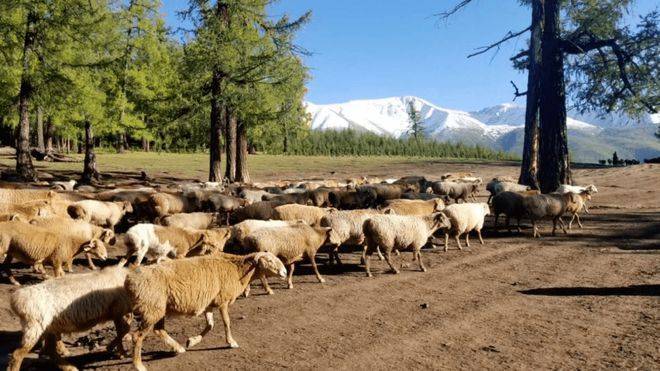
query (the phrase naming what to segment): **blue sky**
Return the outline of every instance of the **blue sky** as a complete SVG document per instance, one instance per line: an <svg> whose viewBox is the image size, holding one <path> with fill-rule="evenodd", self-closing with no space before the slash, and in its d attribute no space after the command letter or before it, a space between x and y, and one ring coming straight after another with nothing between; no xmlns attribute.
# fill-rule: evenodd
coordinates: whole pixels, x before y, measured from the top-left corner
<svg viewBox="0 0 660 371"><path fill-rule="evenodd" d="M508 81L512 80L524 91L527 76L512 69L508 58L525 46L525 37L514 39L504 45L495 56L493 52L468 59L465 57L476 48L497 41L510 30L517 31L529 25L530 10L520 6L518 0L475 0L469 6L446 21L439 22L433 15L454 5L458 0L282 0L269 10L274 17L287 13L292 17L300 15L310 8L313 12L311 22L299 32L297 43L314 54L304 59L313 77L308 85L307 100L319 104L344 102L349 100L411 95L422 97L442 107L471 111L513 100L513 89ZM163 0L163 12L170 27L176 27L181 23L175 13L187 6L187 0ZM658 6L658 0L638 0L630 17Z"/></svg>

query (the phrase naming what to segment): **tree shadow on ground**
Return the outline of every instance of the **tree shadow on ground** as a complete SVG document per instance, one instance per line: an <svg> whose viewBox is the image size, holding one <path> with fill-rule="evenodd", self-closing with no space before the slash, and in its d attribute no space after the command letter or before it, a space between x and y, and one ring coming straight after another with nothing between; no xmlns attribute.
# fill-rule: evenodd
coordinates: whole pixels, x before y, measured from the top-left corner
<svg viewBox="0 0 660 371"><path fill-rule="evenodd" d="M648 285L634 285L619 287L555 287L524 290L518 291L521 293L527 295L552 296L653 296L660 296L660 285L654 284L650 284Z"/></svg>

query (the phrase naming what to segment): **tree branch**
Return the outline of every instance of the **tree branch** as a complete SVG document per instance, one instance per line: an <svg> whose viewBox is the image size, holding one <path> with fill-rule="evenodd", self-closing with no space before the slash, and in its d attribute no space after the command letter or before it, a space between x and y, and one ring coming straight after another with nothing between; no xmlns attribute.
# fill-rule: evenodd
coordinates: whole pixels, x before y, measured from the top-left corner
<svg viewBox="0 0 660 371"><path fill-rule="evenodd" d="M448 18L459 11L471 2L473 0L462 0L451 9L434 15L438 17L439 17L440 20L444 20Z"/></svg>
<svg viewBox="0 0 660 371"><path fill-rule="evenodd" d="M529 50L522 50L521 52L515 55L510 58L511 61L514 61L518 59L529 55Z"/></svg>
<svg viewBox="0 0 660 371"><path fill-rule="evenodd" d="M519 89L515 83L511 80L510 82L514 89L515 88L513 101L515 101L518 97L527 95L527 91L523 92L520 92Z"/></svg>
<svg viewBox="0 0 660 371"><path fill-rule="evenodd" d="M487 46L483 46L477 49L477 51L467 56L469 58L485 53L490 50L494 48L499 49L500 45L509 40L513 38L517 37L530 30L531 30L531 26L529 26L524 29L520 31L514 33L510 31L500 40L494 43Z"/></svg>

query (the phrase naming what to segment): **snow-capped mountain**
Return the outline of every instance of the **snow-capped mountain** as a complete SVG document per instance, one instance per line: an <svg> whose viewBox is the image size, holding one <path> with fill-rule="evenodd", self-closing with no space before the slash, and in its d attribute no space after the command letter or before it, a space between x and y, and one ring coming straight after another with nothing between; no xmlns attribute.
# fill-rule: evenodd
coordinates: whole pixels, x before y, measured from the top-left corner
<svg viewBox="0 0 660 371"><path fill-rule="evenodd" d="M349 101L345 103L321 105L307 103L307 110L311 117L311 129L316 130L341 130L350 129L403 138L409 134L408 107L411 102L421 116L426 135L437 140L486 145L492 148L517 153L521 151L525 112L525 106L509 103L486 108L475 112L468 112L439 107L421 98L410 96L378 99ZM634 158L654 157L660 155L660 142L651 134L656 130L660 115L647 115L640 118L632 118L622 114L602 116L592 114L569 113L567 124L569 131L569 145L576 161L593 161L610 156L613 151L619 151L619 157Z"/></svg>

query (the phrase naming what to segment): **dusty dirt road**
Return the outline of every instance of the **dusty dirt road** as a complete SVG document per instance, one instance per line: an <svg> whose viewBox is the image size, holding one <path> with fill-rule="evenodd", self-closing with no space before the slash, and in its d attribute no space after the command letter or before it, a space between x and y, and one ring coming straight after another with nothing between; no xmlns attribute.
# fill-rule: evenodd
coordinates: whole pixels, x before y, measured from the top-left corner
<svg viewBox="0 0 660 371"><path fill-rule="evenodd" d="M414 263L397 275L389 274L385 262L373 261L374 278L366 279L357 254L344 254L344 269L332 269L324 265L325 254L318 255L327 283L318 284L307 264L295 270L294 290L286 290L281 282L273 285L275 296L263 295L263 289L254 283L251 298L238 300L230 309L233 333L241 348L227 350L218 313L215 328L197 347L175 357L154 335L146 340L144 359L151 370L236 369L414 369L660 369L660 165L640 165L628 168L575 170L578 184L596 183L599 191L591 205L591 214L583 216L584 229L572 229L568 235L549 236L550 222L543 223L542 239L532 239L529 226L521 234L486 230L484 246L472 239L472 247L463 251L426 250L422 254L430 269L427 273L418 272ZM515 175L516 167L500 165L430 163L416 168L379 169L370 175L386 177L420 174L433 178L447 171L472 171L486 179L496 174ZM9 310L7 297L13 288L3 282L0 293L0 368L20 340L19 323ZM83 334L66 338L74 355L70 360L81 368L130 369L130 359L114 360L98 348L90 352L85 347L73 345ZM167 319L166 328L180 342L203 329L203 317ZM111 326L103 326L81 338L108 343ZM23 363L26 369L44 368L48 365L33 355ZM403 252L400 258L409 263L412 254ZM22 270L24 280L29 270Z"/></svg>

